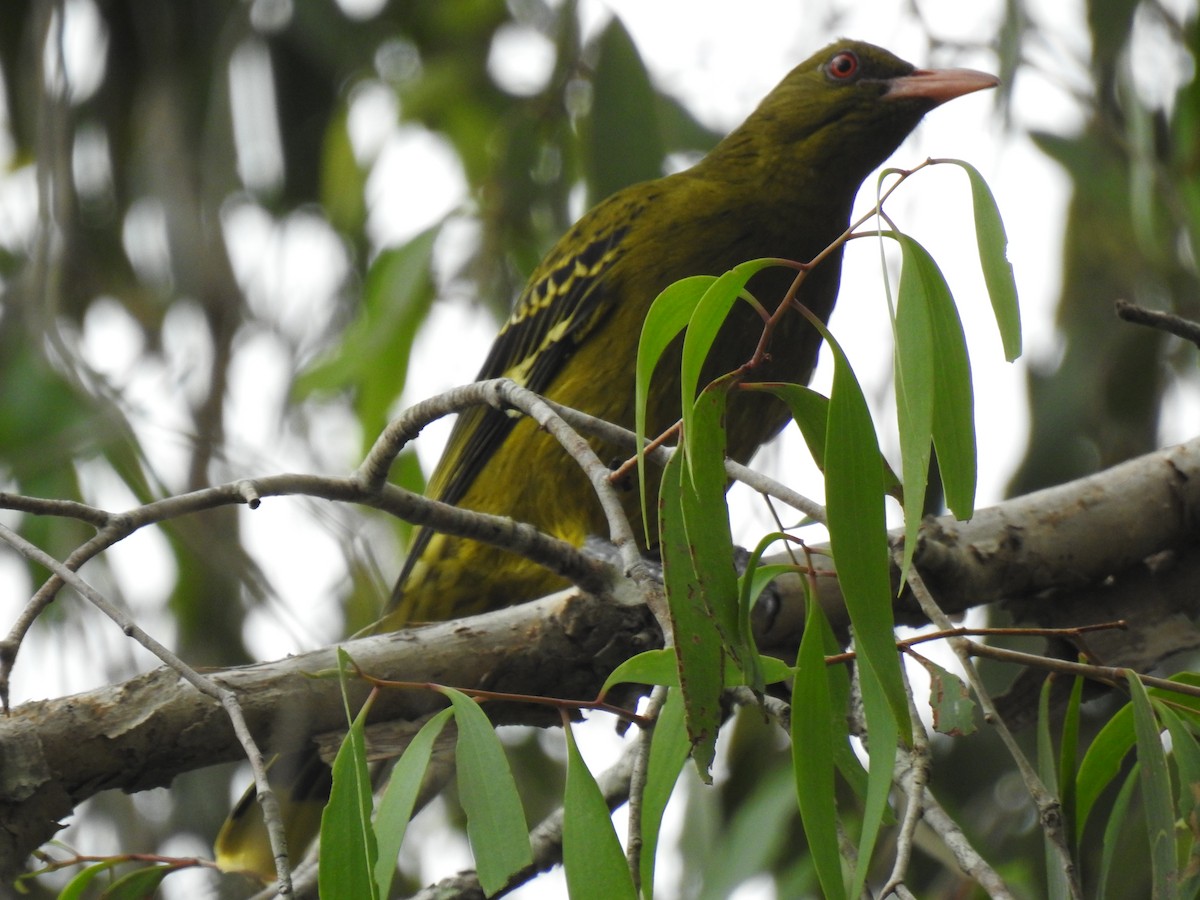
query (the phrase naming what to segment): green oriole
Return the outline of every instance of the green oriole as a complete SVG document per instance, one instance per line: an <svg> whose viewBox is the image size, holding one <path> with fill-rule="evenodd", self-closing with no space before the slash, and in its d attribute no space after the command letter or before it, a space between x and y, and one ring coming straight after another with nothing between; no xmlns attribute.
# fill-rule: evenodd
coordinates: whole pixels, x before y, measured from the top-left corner
<svg viewBox="0 0 1200 900"><path fill-rule="evenodd" d="M995 77L970 70L922 70L870 44L843 40L821 50L790 72L739 128L689 170L621 190L593 208L570 229L536 268L480 371L479 379L506 376L555 401L632 429L635 359L641 325L656 294L678 279L697 274L719 274L746 260L771 256L808 262L847 228L853 200L864 179L892 153L928 111L949 99L997 85ZM477 407L460 415L429 485L429 495L467 508L513 517L578 545L590 533L605 533L605 522L589 484L558 444L531 422L491 408ZM426 530L418 532L384 618L372 630L386 632L416 621L449 619L530 599L562 586L556 576L507 551ZM744 462L787 421L787 408L768 395L746 392L731 395L726 419L729 455ZM754 372L754 379L806 383L815 364L820 336L799 314L788 314L773 334L766 363ZM747 304L736 305L706 363L705 380L735 369L751 356L762 332L762 317ZM225 867L254 869L269 878L274 870L260 821L246 827L235 815L218 840L218 856ZM669 428L679 417L678 353L661 361L648 403L648 433ZM835 251L809 274L798 299L824 320L832 311L839 284L841 253ZM749 288L762 303L780 303L795 273L769 268L751 281ZM618 459L628 452L596 444L600 459ZM291 833L292 853L299 854L301 834Z"/></svg>

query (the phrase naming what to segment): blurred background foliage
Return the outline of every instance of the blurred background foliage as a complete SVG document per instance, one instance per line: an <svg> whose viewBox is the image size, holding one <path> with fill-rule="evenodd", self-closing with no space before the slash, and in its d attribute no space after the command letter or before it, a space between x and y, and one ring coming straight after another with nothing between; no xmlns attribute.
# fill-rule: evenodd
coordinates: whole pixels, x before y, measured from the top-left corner
<svg viewBox="0 0 1200 900"><path fill-rule="evenodd" d="M444 297L466 302L475 318L500 320L538 258L588 203L701 155L718 137L656 84L631 37L615 17L588 29L576 3L535 0L408 0L352 7L327 0L66 0L62 3L9 0L0 6L6 172L0 183L0 483L5 491L121 507L239 477L286 468L344 473L397 408L419 332ZM1091 0L1086 34L1057 46L1083 47L1091 56L1072 61L1089 82L1073 84L1087 123L1077 131L1032 136L1071 179L1055 359L1030 362L1030 443L1010 487L1015 494L1091 472L1157 446L1164 399L1196 370L1196 349L1114 319L1117 297L1197 318L1197 239L1200 235L1200 90L1193 76L1175 96L1136 89L1127 51L1136 21L1148 22L1165 37L1164 64L1194 72L1200 38L1194 10L1143 0ZM247 625L285 592L247 536L243 510L224 510L166 525L126 570L97 559L86 574L139 612L194 665L230 665L258 656ZM795 809L768 780L747 778L787 759L757 722L744 716L729 737L731 775L708 807L696 800L681 842L683 895L725 897L741 879L767 873L783 896L799 896L814 883L799 853ZM939 742L935 769L944 801L994 859L1020 860L1003 874L1039 893L1040 846L1030 807L1016 799L1003 756L981 736L970 743ZM324 643L374 618L405 537L402 524L314 505L305 509L341 550L321 606L282 618L304 644ZM108 796L92 804L73 839L88 845L87 822L111 835L88 849L203 853L226 810L228 771L195 773L152 801ZM396 240L384 203L409 202L379 184L396 175L390 141L426 142L465 185L459 203L431 217L432 225ZM146 662L119 643L96 639L92 620L60 602L30 638L93 650L103 679L121 678ZM993 32L977 36L1011 86L1039 43L1023 1L1008 0ZM61 559L90 535L78 522L13 516L22 534ZM543 783L533 820L554 803L557 767L530 736L513 744L520 769ZM497 76L497 56L505 52L546 58L549 75L528 86ZM960 888L952 867L924 858L916 867L930 896ZM27 647L27 694L58 694L60 673L40 673ZM45 575L9 560L4 570L26 595ZM419 489L420 469L407 454L393 475ZM472 378L480 360L464 352L458 381ZM1117 895L1141 894L1136 865L1126 867L1131 886ZM713 841L735 848L714 870ZM238 431L247 421L268 437L255 443Z"/></svg>

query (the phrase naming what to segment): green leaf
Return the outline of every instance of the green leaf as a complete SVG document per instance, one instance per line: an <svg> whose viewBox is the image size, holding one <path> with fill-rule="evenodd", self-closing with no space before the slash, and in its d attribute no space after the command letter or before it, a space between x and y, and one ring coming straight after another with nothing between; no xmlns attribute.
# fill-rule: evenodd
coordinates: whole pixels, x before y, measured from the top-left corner
<svg viewBox="0 0 1200 900"><path fill-rule="evenodd" d="M1122 846L1122 830L1128 820L1134 789L1138 781L1139 766L1135 765L1119 791L1104 829L1101 858L1098 876L1097 900L1104 900L1112 864L1115 860L1127 857L1128 849Z"/></svg>
<svg viewBox="0 0 1200 900"><path fill-rule="evenodd" d="M1178 776L1179 789L1177 818L1189 834L1190 840L1187 863L1182 866L1181 873L1182 881L1179 887L1179 895L1195 897L1200 886L1200 744L1182 719L1165 702L1156 705L1156 711L1160 719L1166 726L1171 736L1172 754Z"/></svg>
<svg viewBox="0 0 1200 900"><path fill-rule="evenodd" d="M110 884L101 894L102 900L142 900L153 895L167 875L176 870L169 866L150 866L139 868L127 873Z"/></svg>
<svg viewBox="0 0 1200 900"><path fill-rule="evenodd" d="M809 320L821 332L834 358L835 369L830 401L826 447L826 499L831 548L837 565L839 580L853 626L860 660L876 673L900 732L910 734L907 698L895 645L887 534L883 502L884 481L878 461L881 454L871 418L862 391L839 344L815 316Z"/></svg>
<svg viewBox="0 0 1200 900"><path fill-rule="evenodd" d="M926 306L932 344L927 348L933 396L932 438L936 449L948 508L962 521L973 516L976 484L976 443L971 372L964 331L951 293L937 265L925 249L903 234L900 238L904 251L905 274L913 269L922 282L922 298ZM906 468L905 480L907 497L908 476Z"/></svg>
<svg viewBox="0 0 1200 900"><path fill-rule="evenodd" d="M725 495L728 482L725 470L725 434L723 424L728 384L723 383L705 389L693 405L692 428L696 439L688 442L686 426L684 440L689 443L683 455L685 463L681 495L687 540L704 603L721 633L724 644L738 665L752 665L748 658L753 655L752 635L743 632L738 607L739 593L737 575L733 564L734 548Z"/></svg>
<svg viewBox="0 0 1200 900"><path fill-rule="evenodd" d="M615 685L625 683L655 685L678 686L678 673L676 653L670 647L642 652L626 660L617 666L606 679L600 691L602 697Z"/></svg>
<svg viewBox="0 0 1200 900"><path fill-rule="evenodd" d="M832 723L834 712L831 700L821 624L824 614L819 605L810 603L797 661L797 671L793 686L791 726L792 759L797 797L803 826L824 896L836 900L846 896L837 836L837 816L834 771L834 732Z"/></svg>
<svg viewBox="0 0 1200 900"><path fill-rule="evenodd" d="M1078 788L1075 833L1082 838L1090 812L1099 796L1119 774L1122 762L1134 743L1134 730L1132 708L1127 704L1116 712L1100 730L1089 746L1079 767L1077 780Z"/></svg>
<svg viewBox="0 0 1200 900"><path fill-rule="evenodd" d="M1063 814L1063 825L1068 847L1075 848L1078 835L1076 831L1076 815L1078 780L1078 766L1080 714L1084 679L1080 677L1075 677L1062 725L1062 735L1059 758L1059 788Z"/></svg>
<svg viewBox="0 0 1200 900"><path fill-rule="evenodd" d="M532 862L527 823L512 773L502 747L491 723L478 704L461 692L449 687L439 687L453 705L459 732L456 749L457 780L460 797L467 819L467 830L482 888L490 896L505 886L512 875Z"/></svg>
<svg viewBox="0 0 1200 900"><path fill-rule="evenodd" d="M829 401L825 396L806 386L794 384L761 383L744 385L750 389L767 390L788 405L794 419L801 432L815 465L823 472Z"/></svg>
<svg viewBox="0 0 1200 900"><path fill-rule="evenodd" d="M888 803L891 792L896 750L902 736L889 707L889 702L875 669L870 666L859 666L859 675L864 717L870 737L868 752L867 789L863 812L857 862L849 895L855 897L861 894L873 857L875 847L882 825L890 820L891 812ZM905 732L905 742L911 732Z"/></svg>
<svg viewBox="0 0 1200 900"><path fill-rule="evenodd" d="M389 896L391 882L395 873L398 854L430 761L435 741L454 712L453 708L446 708L432 716L415 735L394 767L381 798L374 826L378 848L374 879L381 897Z"/></svg>
<svg viewBox="0 0 1200 900"><path fill-rule="evenodd" d="M112 870L118 864L119 860L114 859L100 862L86 867L72 878L58 895L58 900L79 900L98 874Z"/></svg>
<svg viewBox="0 0 1200 900"><path fill-rule="evenodd" d="M673 454L664 471L660 491L660 551L662 555L664 585L667 595L687 728L695 762L701 778L707 783L711 782L710 769L721 712L719 698L725 679L725 656L720 633L705 604L684 522L684 493L690 491L685 469L684 452Z"/></svg>
<svg viewBox="0 0 1200 900"><path fill-rule="evenodd" d="M637 895L627 863L611 819L611 815L603 795L579 752L569 723L563 722L567 746L567 772L563 808L564 812L562 836L564 871L571 900L606 900L610 898L636 900Z"/></svg>
<svg viewBox="0 0 1200 900"><path fill-rule="evenodd" d="M637 447L640 495L642 499L643 519L646 535L650 534L645 474L644 445L646 439L647 403L652 377L663 352L687 325L700 300L711 285L718 279L714 276L692 276L676 282L665 289L656 297L647 314L640 333L635 377L635 430L637 437Z"/></svg>
<svg viewBox="0 0 1200 900"><path fill-rule="evenodd" d="M1004 347L1006 359L1011 362L1022 354L1022 338L1019 305L1013 269L1007 258L1007 236L995 199L985 180L974 166L962 160L944 160L961 167L967 174L971 185L977 242L982 271Z"/></svg>
<svg viewBox="0 0 1200 900"><path fill-rule="evenodd" d="M788 405L793 417L799 428L815 465L824 473L825 469L824 458L828 416L828 399L823 395L803 385L776 383L746 383L740 386L745 390L760 390L770 392ZM881 453L880 462L887 492L899 494L900 480L891 468L886 458Z"/></svg>
<svg viewBox="0 0 1200 900"><path fill-rule="evenodd" d="M1099 796L1118 775L1122 761L1135 741L1132 708L1127 704L1113 715L1092 741L1079 767L1075 833L1081 837L1091 811ZM1178 714L1187 716L1194 722L1200 722L1200 697L1157 688L1148 691L1152 698L1168 700ZM1169 680L1194 687L1200 687L1200 673L1182 672L1172 676Z"/></svg>
<svg viewBox="0 0 1200 900"><path fill-rule="evenodd" d="M692 420L696 407L696 399L704 366L710 350L732 307L743 295L746 283L761 270L780 264L777 259L765 258L741 263L719 277L701 297L691 317L685 333L680 373L681 407L684 424L683 441L688 442L692 460L698 455L690 442L704 439L704 434L696 429Z"/></svg>
<svg viewBox="0 0 1200 900"><path fill-rule="evenodd" d="M656 851L664 812L688 755L690 746L685 726L682 693L676 688L669 691L655 724L652 738L645 785L642 798L642 834L643 846L640 863L640 878L644 900L652 900Z"/></svg>
<svg viewBox="0 0 1200 900"><path fill-rule="evenodd" d="M901 451L905 533L901 580L903 586L916 546L924 507L932 443L935 398L933 340L928 293L931 289L915 243L902 234L897 237L904 254L895 318L894 380Z"/></svg>
<svg viewBox="0 0 1200 900"><path fill-rule="evenodd" d="M1140 783L1150 849L1154 900L1170 900L1175 897L1179 878L1176 854L1174 820L1174 804L1166 755L1161 738L1161 731L1145 688L1135 673L1127 671L1126 675L1131 697L1140 772Z"/></svg>
<svg viewBox="0 0 1200 900"><path fill-rule="evenodd" d="M347 329L332 355L321 360L297 378L293 392L297 399L314 394L353 390L366 449L387 423L389 412L405 383L412 346L419 328L426 318L435 294L430 272L433 248L441 228L440 224L421 233L401 247L385 249L372 262L363 287L363 300L357 316Z"/></svg>
<svg viewBox="0 0 1200 900"><path fill-rule="evenodd" d="M351 663L349 655L338 647L338 664L344 705L350 728L338 751L332 767L333 779L329 800L321 815L321 848L318 877L321 897L330 898L375 898L379 896L374 874L378 852L371 820L373 809L372 781L366 757L364 729L369 703L364 704L356 717L351 711L347 688Z"/></svg>

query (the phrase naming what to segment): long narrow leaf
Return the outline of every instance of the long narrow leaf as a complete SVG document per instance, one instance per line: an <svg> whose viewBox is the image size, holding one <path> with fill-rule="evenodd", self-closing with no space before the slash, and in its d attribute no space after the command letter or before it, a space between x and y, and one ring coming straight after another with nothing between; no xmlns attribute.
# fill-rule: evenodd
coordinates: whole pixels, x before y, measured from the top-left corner
<svg viewBox="0 0 1200 900"><path fill-rule="evenodd" d="M1128 851L1122 847L1122 832L1128 822L1129 812L1135 788L1138 782L1139 768L1136 764L1123 783L1118 793L1103 833L1101 858L1096 895L1097 900L1105 900L1107 893L1107 886L1113 862L1128 855Z"/></svg>
<svg viewBox="0 0 1200 900"><path fill-rule="evenodd" d="M685 462L681 496L688 544L705 605L721 633L724 644L740 666L752 655L752 638L741 631L737 602L738 588L736 572L733 566L734 546L725 497L727 478L725 471L725 436L723 424L727 385L717 385L705 389L693 405L691 428L698 436L696 441L689 441L684 454Z"/></svg>
<svg viewBox="0 0 1200 900"><path fill-rule="evenodd" d="M963 168L969 177L972 193L977 242L982 270L1005 351L1006 359L1011 362L1022 354L1022 342L1020 316L1016 285L1012 267L1007 258L1007 237L997 204L988 185L976 168L967 162L959 160L944 160Z"/></svg>
<svg viewBox="0 0 1200 900"><path fill-rule="evenodd" d="M501 889L515 872L531 864L532 858L524 812L506 756L492 725L478 704L461 692L447 687L441 689L453 705L459 732L456 749L457 779L461 802L467 817L467 830L482 888L488 896Z"/></svg>
<svg viewBox="0 0 1200 900"><path fill-rule="evenodd" d="M647 406L651 381L657 365L665 350L687 325L698 303L710 286L717 280L715 276L702 275L685 278L667 287L654 300L643 323L639 343L635 375L635 429L637 437L637 447L640 495L642 499L643 519L646 534L650 535L648 508L650 498L646 497L644 450L647 422Z"/></svg>
<svg viewBox="0 0 1200 900"><path fill-rule="evenodd" d="M933 335L930 320L930 284L915 241L900 234L903 261L896 308L895 328L894 377L902 465L905 535L900 581L903 586L915 550L924 507L932 445L935 400Z"/></svg>
<svg viewBox="0 0 1200 900"><path fill-rule="evenodd" d="M1179 878L1174 837L1174 808L1167 760L1160 733L1160 728L1144 686L1134 673L1128 672L1127 677L1133 711L1139 763L1141 773L1140 782L1150 848L1153 894L1155 900L1168 900L1175 897Z"/></svg>
<svg viewBox="0 0 1200 900"><path fill-rule="evenodd" d="M837 836L837 817L833 754L834 738L832 723L834 712L831 700L821 624L824 614L816 602L808 604L808 614L797 660L797 672L793 685L791 727L791 743L796 792L804 830L824 896L838 900L846 895Z"/></svg>
<svg viewBox="0 0 1200 900"><path fill-rule="evenodd" d="M609 809L601 791L579 752L569 723L563 723L567 749L567 772L563 812L563 862L570 900L636 900L636 891L620 843L614 830Z"/></svg>
<svg viewBox="0 0 1200 900"><path fill-rule="evenodd" d="M682 695L678 688L669 691L654 727L645 787L642 798L642 849L640 865L640 878L644 900L652 900L656 853L663 815L688 754L690 746L685 728Z"/></svg>
<svg viewBox="0 0 1200 900"><path fill-rule="evenodd" d="M1074 848L1078 837L1076 830L1076 814L1078 783L1078 766L1080 715L1084 678L1076 677L1073 681L1071 692L1063 719L1059 760L1059 784L1060 796L1063 812L1063 827L1066 833L1068 846Z"/></svg>
<svg viewBox="0 0 1200 900"><path fill-rule="evenodd" d="M338 663L343 699L350 728L335 758L332 768L333 780L329 799L321 818L321 855L319 864L318 879L321 896L329 898L378 898L374 875L378 854L371 818L373 810L373 792L365 748L365 719L369 706L365 704L356 717L351 711L346 690L350 660L344 649L338 648Z"/></svg>
<svg viewBox="0 0 1200 900"><path fill-rule="evenodd" d="M380 897L389 897L391 882L395 873L397 857L432 755L434 744L447 722L454 714L453 708L447 708L432 716L417 733L392 770L387 786L383 792L375 819L375 832L378 849L374 878Z"/></svg>
<svg viewBox="0 0 1200 900"><path fill-rule="evenodd" d="M712 346L731 309L741 296L749 279L765 268L778 264L778 260L767 258L741 263L718 278L709 288L696 306L685 333L681 366L681 406L684 423L684 440L689 442L700 437L694 430L690 432L694 437L688 437L692 414L703 367Z"/></svg>
<svg viewBox="0 0 1200 900"><path fill-rule="evenodd" d="M692 745L695 764L702 779L711 783L710 770L720 718L720 693L725 682L724 669L725 659L720 632L705 606L684 522L683 493L689 489L683 450L673 455L664 470L660 492L660 551L662 556L664 584L668 601L689 739Z"/></svg>
<svg viewBox="0 0 1200 900"><path fill-rule="evenodd" d="M820 321L814 317L809 320L823 335L836 363L830 400L826 446L826 496L830 541L846 606L855 629L855 636L861 660L875 672L889 704L899 733L910 734L907 698L895 644L888 547L883 499L884 486L878 441L864 396L841 347Z"/></svg>
<svg viewBox="0 0 1200 900"><path fill-rule="evenodd" d="M858 855L850 896L859 896L863 889L880 831L891 815L888 803L891 792L896 753L901 737L897 722L891 713L884 689L874 668L860 665L859 674L864 716L870 738L868 768L867 792L862 817L862 832L859 840Z"/></svg>

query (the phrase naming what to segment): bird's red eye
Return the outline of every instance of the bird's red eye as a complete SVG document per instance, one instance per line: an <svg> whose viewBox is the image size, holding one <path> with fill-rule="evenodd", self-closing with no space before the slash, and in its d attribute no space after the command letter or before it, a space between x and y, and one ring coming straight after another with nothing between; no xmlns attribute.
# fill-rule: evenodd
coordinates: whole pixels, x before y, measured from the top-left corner
<svg viewBox="0 0 1200 900"><path fill-rule="evenodd" d="M826 65L826 72L832 79L846 81L855 75L859 67L858 57L852 51L842 51L835 55Z"/></svg>

